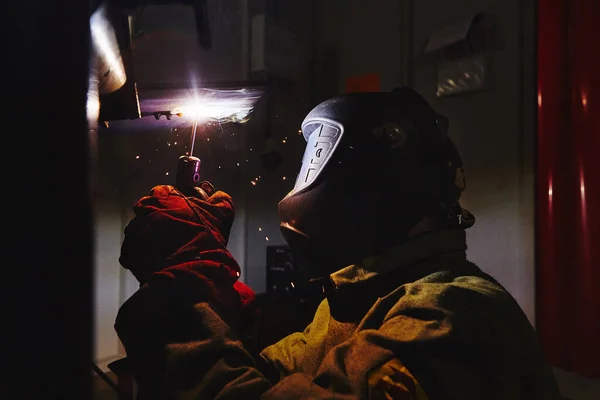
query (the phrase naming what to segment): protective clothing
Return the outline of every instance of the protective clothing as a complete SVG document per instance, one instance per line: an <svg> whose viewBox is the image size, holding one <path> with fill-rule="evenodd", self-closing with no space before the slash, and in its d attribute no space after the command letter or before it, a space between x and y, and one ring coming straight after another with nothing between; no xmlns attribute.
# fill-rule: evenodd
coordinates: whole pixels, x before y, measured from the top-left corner
<svg viewBox="0 0 600 400"><path fill-rule="evenodd" d="M473 224L472 216L461 208L458 201L465 186L461 159L447 134L448 120L436 113L422 97L409 88L399 88L390 92L349 94L323 102L311 111L302 124L302 132L307 142L301 169L293 189L278 205L282 232L297 257L317 275L329 273L404 241L415 224L431 213L449 226L467 228Z"/></svg>
<svg viewBox="0 0 600 400"><path fill-rule="evenodd" d="M122 306L116 324L120 336L127 336L126 348L129 356L138 358L136 374L153 378L142 381L148 399L287 399L291 398L330 399L489 399L560 399L550 368L545 364L535 333L514 299L495 281L465 258L465 235L463 230L445 230L417 236L386 252L332 274L333 287L319 307L311 324L302 332L293 334L254 357L212 302L177 297L149 283Z"/></svg>

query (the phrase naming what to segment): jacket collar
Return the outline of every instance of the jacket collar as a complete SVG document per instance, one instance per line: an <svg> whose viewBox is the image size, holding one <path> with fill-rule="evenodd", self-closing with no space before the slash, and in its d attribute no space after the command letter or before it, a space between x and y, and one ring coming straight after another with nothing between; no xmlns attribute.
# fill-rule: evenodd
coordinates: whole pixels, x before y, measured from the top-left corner
<svg viewBox="0 0 600 400"><path fill-rule="evenodd" d="M343 286L366 282L400 268L405 268L417 264L421 264L427 261L451 256L453 260L460 261L466 260L466 234L464 230L441 230L422 234L411 239L382 253L366 258L360 263L348 266L331 274L330 279L334 289L338 289Z"/></svg>

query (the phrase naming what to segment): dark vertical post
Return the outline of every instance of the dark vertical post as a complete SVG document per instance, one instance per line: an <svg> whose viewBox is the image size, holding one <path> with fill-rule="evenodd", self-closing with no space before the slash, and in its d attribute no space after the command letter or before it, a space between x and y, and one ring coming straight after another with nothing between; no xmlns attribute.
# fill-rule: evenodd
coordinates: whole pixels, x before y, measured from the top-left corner
<svg viewBox="0 0 600 400"><path fill-rule="evenodd" d="M2 351L2 370L0 376L0 398L86 399L91 397L92 253L92 222L88 180L88 136L86 114L86 96L88 80L89 32L90 1L72 0L37 0L14 2L3 8L3 27L8 28L3 37L3 107L2 172L2 215L4 232L2 242Z"/></svg>

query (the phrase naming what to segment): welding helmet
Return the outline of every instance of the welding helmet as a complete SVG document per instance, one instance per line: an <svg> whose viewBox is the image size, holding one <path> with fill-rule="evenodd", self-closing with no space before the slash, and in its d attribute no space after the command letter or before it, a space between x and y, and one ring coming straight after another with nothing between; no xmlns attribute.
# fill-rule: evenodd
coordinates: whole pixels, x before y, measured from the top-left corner
<svg viewBox="0 0 600 400"><path fill-rule="evenodd" d="M301 128L307 144L299 173L294 188L279 202L278 209L282 232L298 262L317 274L332 272L405 241L411 229L425 217L434 214L448 228L466 229L474 223L472 215L460 207L458 201L464 188L462 161L454 145L448 136L448 120L433 110L424 98L410 88L401 87L388 92L353 93L328 100L315 107L303 121Z"/></svg>

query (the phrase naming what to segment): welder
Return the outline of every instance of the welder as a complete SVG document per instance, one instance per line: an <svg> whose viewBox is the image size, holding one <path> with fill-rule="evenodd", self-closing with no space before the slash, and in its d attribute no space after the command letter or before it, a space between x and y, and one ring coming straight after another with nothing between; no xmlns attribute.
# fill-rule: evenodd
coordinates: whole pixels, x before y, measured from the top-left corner
<svg viewBox="0 0 600 400"><path fill-rule="evenodd" d="M253 348L252 322L255 314L252 290L238 281L239 266L225 247L234 216L233 202L227 194L207 188L203 195L188 197L172 186L157 186L134 206L136 215L126 229L120 262L137 276L142 286L121 308L115 326L128 354L142 399L208 399L367 398L380 399L560 399L552 373L543 356L533 328L513 297L495 280L466 259L466 229L474 224L474 217L458 201L465 187L462 161L448 134L448 120L435 112L419 94L405 87L386 92L347 94L321 103L308 114L301 126L307 145L295 186L278 205L282 232L299 263L308 270L325 297L305 331L297 332L262 350Z"/></svg>

